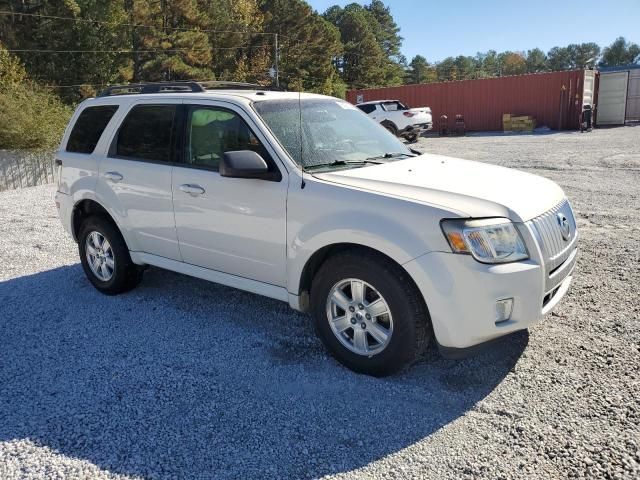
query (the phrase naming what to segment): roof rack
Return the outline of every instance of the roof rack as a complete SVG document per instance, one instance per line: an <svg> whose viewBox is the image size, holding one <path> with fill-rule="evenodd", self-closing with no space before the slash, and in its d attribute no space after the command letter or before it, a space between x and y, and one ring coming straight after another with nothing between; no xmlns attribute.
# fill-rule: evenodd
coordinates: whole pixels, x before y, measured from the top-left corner
<svg viewBox="0 0 640 480"><path fill-rule="evenodd" d="M224 89L245 90L277 91L283 91L283 88L267 85L268 86L262 85L243 82L223 81L206 81L204 82L197 82L206 90Z"/></svg>
<svg viewBox="0 0 640 480"><path fill-rule="evenodd" d="M241 90L273 90L282 91L281 88L241 82L217 81L206 81L202 82L190 81L177 81L173 82L156 82L118 85L109 86L98 95L98 97L138 94L171 93L201 93L210 90L222 89Z"/></svg>
<svg viewBox="0 0 640 480"><path fill-rule="evenodd" d="M99 97L134 94L170 93L201 92L206 91L201 85L196 82L190 81L181 81L179 82L139 83L135 84L116 85L108 87L99 94Z"/></svg>

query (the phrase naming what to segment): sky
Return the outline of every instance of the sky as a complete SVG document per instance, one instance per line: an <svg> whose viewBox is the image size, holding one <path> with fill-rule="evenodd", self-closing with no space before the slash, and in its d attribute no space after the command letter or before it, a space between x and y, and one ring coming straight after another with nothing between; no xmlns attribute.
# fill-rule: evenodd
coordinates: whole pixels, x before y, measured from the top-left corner
<svg viewBox="0 0 640 480"><path fill-rule="evenodd" d="M603 47L609 45L619 36L640 44L640 0L537 0L533 1L501 0L454 0L382 0L389 6L404 39L402 51L409 61L417 54L425 56L429 62L440 61L448 56L471 55L492 49L499 52L504 50L523 51L538 47L546 52L554 46L565 46L571 43L594 42ZM343 6L354 1L334 0L307 0L320 14L334 4Z"/></svg>

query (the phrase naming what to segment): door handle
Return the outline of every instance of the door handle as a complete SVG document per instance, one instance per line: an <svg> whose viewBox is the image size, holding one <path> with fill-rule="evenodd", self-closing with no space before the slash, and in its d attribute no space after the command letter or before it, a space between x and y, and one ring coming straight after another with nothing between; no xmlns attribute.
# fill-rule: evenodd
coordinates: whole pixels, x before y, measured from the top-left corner
<svg viewBox="0 0 640 480"><path fill-rule="evenodd" d="M205 189L200 186L196 184L184 184L179 187L180 190L193 196L201 195L205 193Z"/></svg>
<svg viewBox="0 0 640 480"><path fill-rule="evenodd" d="M106 179L116 183L122 180L124 178L123 177L120 173L116 172L107 172L103 175Z"/></svg>

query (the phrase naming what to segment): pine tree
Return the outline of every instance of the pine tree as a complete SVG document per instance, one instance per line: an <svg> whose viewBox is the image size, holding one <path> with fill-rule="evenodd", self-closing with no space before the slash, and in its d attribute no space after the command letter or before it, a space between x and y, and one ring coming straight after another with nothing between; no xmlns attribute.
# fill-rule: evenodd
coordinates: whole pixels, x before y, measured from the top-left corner
<svg viewBox="0 0 640 480"><path fill-rule="evenodd" d="M635 63L640 63L640 47L638 44L627 42L624 37L619 37L610 45L604 49L601 62L600 63L601 66L616 66L627 65Z"/></svg>
<svg viewBox="0 0 640 480"><path fill-rule="evenodd" d="M153 3L134 2L133 9L134 18L141 24L150 25L152 28L142 28L134 36L139 39L141 49L145 51L139 54L139 76L146 81L178 80L189 79L209 79L214 76L210 67L212 56L207 33L198 30L206 29L206 18L201 12L196 0L161 0Z"/></svg>
<svg viewBox="0 0 640 480"><path fill-rule="evenodd" d="M342 51L339 32L336 28L313 11L311 7L303 0L262 0L260 8L265 17L265 31L279 33L280 47L280 69L281 83L291 89L301 89L339 95L344 93L344 85L338 75L335 65L336 60Z"/></svg>

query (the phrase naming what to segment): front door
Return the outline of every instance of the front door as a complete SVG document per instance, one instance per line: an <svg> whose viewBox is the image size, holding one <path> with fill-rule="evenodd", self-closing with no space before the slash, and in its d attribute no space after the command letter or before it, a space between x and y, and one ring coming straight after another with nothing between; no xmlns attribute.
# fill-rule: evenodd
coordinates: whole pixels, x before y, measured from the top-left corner
<svg viewBox="0 0 640 480"><path fill-rule="evenodd" d="M172 183L176 228L183 261L190 264L278 286L286 286L286 210L287 180L286 171L271 149L265 148L264 138L248 115L233 105L214 101L185 103L185 120L183 142L182 166L174 167ZM220 161L225 151L252 150L260 154L274 172L281 172L281 179L277 181L220 177L218 170Z"/></svg>

